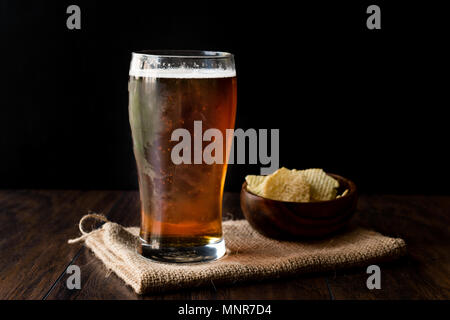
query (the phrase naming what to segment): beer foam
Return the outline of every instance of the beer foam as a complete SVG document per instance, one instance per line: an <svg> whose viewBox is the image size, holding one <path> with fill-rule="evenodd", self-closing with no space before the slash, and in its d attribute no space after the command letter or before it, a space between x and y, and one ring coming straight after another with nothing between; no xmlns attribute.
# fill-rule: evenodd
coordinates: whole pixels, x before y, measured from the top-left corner
<svg viewBox="0 0 450 320"><path fill-rule="evenodd" d="M182 68L153 69L144 69L131 66L129 73L130 76L140 77L159 78L189 79L219 78L227 78L236 76L236 71L233 69L225 70L227 69L204 69Z"/></svg>

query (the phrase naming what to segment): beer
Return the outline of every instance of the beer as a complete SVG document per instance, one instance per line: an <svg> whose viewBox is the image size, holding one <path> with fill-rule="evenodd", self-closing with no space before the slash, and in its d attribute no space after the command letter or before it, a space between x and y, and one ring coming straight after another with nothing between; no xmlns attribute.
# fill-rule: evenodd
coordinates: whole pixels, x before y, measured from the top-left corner
<svg viewBox="0 0 450 320"><path fill-rule="evenodd" d="M227 165L226 156L230 150L224 150L224 162L210 164L194 162L194 141L198 133L194 129L194 121L201 121L203 131L212 128L218 129L225 139L227 129L234 128L236 105L236 79L234 70L213 69L201 70L182 67L135 74L130 73L129 90L130 98L129 113L133 139L133 146L138 171L141 206L141 224L140 235L142 244L140 252L145 256L163 261L186 262L210 260L217 258L202 250L223 242L222 233L222 197ZM172 141L172 133L179 128L186 129L192 138L192 143L189 148L193 160L188 163L175 164L172 159L172 150L179 141ZM202 150L209 142L202 142Z"/></svg>

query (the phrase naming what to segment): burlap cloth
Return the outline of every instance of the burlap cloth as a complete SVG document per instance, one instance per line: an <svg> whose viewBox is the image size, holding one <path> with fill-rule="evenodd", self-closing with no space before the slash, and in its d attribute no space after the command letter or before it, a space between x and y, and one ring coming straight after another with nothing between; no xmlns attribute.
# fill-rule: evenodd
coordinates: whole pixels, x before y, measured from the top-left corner
<svg viewBox="0 0 450 320"><path fill-rule="evenodd" d="M209 285L232 284L245 281L269 279L296 275L304 273L326 271L359 266L367 266L372 263L389 260L403 255L406 251L406 244L402 239L387 237L373 231L359 228L326 240L307 242L292 242L272 240L259 234L244 220L232 220L223 222L223 230L227 248L227 256L214 262L191 264L174 264L154 262L141 256L137 252L139 228L135 227L125 228L118 224L107 221L104 216L91 214L84 217L80 222L80 229L84 235L68 242L72 243L84 240L87 247L102 261L106 268L114 272L138 294L158 292ZM82 225L85 218L93 218L105 221L102 227L89 233L84 231Z"/></svg>

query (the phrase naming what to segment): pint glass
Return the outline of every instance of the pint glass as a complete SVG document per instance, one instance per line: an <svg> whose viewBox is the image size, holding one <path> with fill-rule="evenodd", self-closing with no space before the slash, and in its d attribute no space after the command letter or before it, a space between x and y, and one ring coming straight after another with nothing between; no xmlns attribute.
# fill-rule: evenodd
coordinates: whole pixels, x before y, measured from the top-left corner
<svg viewBox="0 0 450 320"><path fill-rule="evenodd" d="M140 252L144 257L165 262L198 262L218 259L226 253L225 244L222 234L222 199L228 159L232 136L226 135L226 130L234 128L236 108L236 74L233 55L221 52L199 51L145 51L132 54L129 83L129 113L135 159L137 164L141 205ZM213 140L217 139L217 135L209 141L202 138L204 132L209 129L213 129L223 137L223 161L205 162L201 152ZM179 143L184 144L181 152Z"/></svg>

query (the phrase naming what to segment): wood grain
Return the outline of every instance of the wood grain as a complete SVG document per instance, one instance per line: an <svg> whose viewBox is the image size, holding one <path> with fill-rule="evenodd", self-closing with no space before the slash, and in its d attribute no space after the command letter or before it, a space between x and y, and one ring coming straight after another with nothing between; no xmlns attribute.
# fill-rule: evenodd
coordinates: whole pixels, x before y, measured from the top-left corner
<svg viewBox="0 0 450 320"><path fill-rule="evenodd" d="M359 201L358 214L354 223L373 229L388 236L401 237L406 241L408 248L408 256L391 264L380 265L382 290L368 290L365 283L368 276L364 270L354 270L339 272L328 279L330 288L335 299L450 299L450 197L428 196L363 196Z"/></svg>
<svg viewBox="0 0 450 320"><path fill-rule="evenodd" d="M78 219L89 210L107 210L114 205L118 192L50 191L17 190L19 191L0 191L0 231L2 235L0 242L0 274L1 280L0 299L42 299L80 249L80 245L71 246L67 245L67 238L76 236Z"/></svg>
<svg viewBox="0 0 450 320"><path fill-rule="evenodd" d="M323 277L300 278L270 282L255 283L236 286L216 287L212 282L208 287L156 295L138 296L114 274L109 273L102 264L88 249L84 248L74 263L80 267L82 275L82 290L67 290L66 281L68 275L64 276L56 285L47 298L52 299L141 299L158 300L201 299L319 299L328 299L329 294ZM110 220L117 221L126 226L139 225L139 203L138 194L129 192L121 196L112 209L107 215ZM243 218L239 205L239 194L227 193L224 197L223 213L225 219L239 219ZM124 217L123 212L130 213ZM281 291L280 287L286 289Z"/></svg>
<svg viewBox="0 0 450 320"><path fill-rule="evenodd" d="M90 251L80 245L68 245L66 241L79 235L77 224L80 218L89 210L105 213L110 220L129 226L139 225L139 194L133 191L11 190L1 190L0 195L0 230L2 234L0 241L0 299L145 299L160 300L183 299L450 299L449 273L450 269L450 229L450 196L389 196L371 195L361 196L353 223L373 229L387 235L405 238L408 246L408 256L395 262L381 265L382 275L382 290L368 290L366 286L367 275L364 268L335 273L304 275L291 279L250 283L234 286L216 287L213 282L209 287L157 295L138 296L115 275L108 273L100 261L94 257ZM239 204L239 194L225 193L224 198L224 218L243 219ZM80 266L82 275L82 290L67 290L65 270L70 263Z"/></svg>

